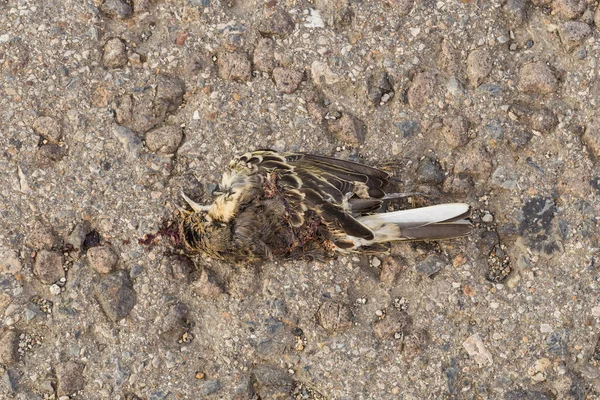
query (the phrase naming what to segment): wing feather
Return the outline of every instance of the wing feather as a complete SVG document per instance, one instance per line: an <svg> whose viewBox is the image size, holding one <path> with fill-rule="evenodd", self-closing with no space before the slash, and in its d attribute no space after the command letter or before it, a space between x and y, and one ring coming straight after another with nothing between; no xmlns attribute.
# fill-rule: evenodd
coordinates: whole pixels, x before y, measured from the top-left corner
<svg viewBox="0 0 600 400"><path fill-rule="evenodd" d="M308 207L316 211L330 227L330 229L339 233L369 240L374 238L373 231L353 217L376 211L382 203L379 199L385 196L383 189L388 183L389 174L379 169L348 161L341 160L329 157L297 153L280 153L270 150L258 150L253 152L244 154L237 159L239 163L254 165L260 169L277 172L279 184L288 190L297 190L304 195ZM299 215L294 216L299 218L293 222L297 225L301 220ZM295 210L299 214L300 210Z"/></svg>

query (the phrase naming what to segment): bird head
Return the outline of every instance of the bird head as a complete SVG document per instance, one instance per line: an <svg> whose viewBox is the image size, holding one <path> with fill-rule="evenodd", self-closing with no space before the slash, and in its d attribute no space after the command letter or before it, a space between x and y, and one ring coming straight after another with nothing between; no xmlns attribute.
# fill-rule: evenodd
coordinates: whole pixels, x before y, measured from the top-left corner
<svg viewBox="0 0 600 400"><path fill-rule="evenodd" d="M186 247L190 250L203 253L214 258L222 259L224 253L228 250L231 236L231 231L227 225L214 220L209 214L210 206L203 206L195 202L182 193L184 199L193 210L179 208L181 216L179 224L179 234L182 241Z"/></svg>

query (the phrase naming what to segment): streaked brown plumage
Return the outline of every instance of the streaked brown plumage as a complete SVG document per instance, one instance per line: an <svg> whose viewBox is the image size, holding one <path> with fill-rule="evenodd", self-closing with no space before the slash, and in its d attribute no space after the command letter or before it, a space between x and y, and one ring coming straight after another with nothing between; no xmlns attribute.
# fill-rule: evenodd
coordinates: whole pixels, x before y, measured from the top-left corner
<svg viewBox="0 0 600 400"><path fill-rule="evenodd" d="M470 210L468 204L454 203L386 213L377 213L384 200L396 197L383 192L389 177L387 172L360 164L322 156L298 153L280 153L269 150L257 150L235 158L223 176L218 194L210 206L201 206L182 194L193 210L183 210L179 225L180 236L188 250L230 262L254 261L264 259L305 256L323 258L337 253L367 249L385 242L405 240L445 239L470 234L472 224L467 220Z"/></svg>

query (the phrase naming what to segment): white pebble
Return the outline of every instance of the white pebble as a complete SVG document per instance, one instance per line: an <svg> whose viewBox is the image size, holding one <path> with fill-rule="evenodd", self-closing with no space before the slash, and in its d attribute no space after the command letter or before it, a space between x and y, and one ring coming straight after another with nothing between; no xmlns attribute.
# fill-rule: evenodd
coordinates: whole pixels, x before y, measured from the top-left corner
<svg viewBox="0 0 600 400"><path fill-rule="evenodd" d="M54 284L50 286L49 290L52 295L56 295L60 294L61 290L61 289L58 285Z"/></svg>
<svg viewBox="0 0 600 400"><path fill-rule="evenodd" d="M482 217L482 221L486 223L490 223L493 222L493 218L494 219L492 215L488 213L487 213Z"/></svg>

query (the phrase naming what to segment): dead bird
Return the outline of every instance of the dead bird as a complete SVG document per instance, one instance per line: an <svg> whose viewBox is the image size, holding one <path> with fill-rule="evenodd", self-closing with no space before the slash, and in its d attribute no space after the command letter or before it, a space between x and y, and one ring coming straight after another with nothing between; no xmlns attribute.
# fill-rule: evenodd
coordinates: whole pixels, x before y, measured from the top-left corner
<svg viewBox="0 0 600 400"><path fill-rule="evenodd" d="M387 172L358 163L311 154L257 150L234 158L224 173L213 203L209 205L199 205L182 193L191 210L180 208L179 235L187 250L232 263L260 261L265 259L307 257L322 259L333 256L337 253L367 250L380 251L381 244L393 241L436 240L463 236L471 233L472 225L469 220L470 206L463 203L450 203L393 212L378 212L384 201L402 196L396 193L388 194L384 191L390 177Z"/></svg>

